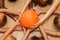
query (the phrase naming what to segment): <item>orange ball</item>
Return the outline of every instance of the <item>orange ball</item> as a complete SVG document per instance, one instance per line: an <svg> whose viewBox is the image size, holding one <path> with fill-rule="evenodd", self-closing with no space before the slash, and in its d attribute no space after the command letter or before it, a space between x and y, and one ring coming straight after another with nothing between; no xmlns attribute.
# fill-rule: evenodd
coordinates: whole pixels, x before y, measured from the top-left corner
<svg viewBox="0 0 60 40"><path fill-rule="evenodd" d="M26 12L25 10L21 16L20 21L21 25L22 25L27 28L31 28L31 26L37 23L39 19L38 14L37 15L36 11L32 10L26 10Z"/></svg>

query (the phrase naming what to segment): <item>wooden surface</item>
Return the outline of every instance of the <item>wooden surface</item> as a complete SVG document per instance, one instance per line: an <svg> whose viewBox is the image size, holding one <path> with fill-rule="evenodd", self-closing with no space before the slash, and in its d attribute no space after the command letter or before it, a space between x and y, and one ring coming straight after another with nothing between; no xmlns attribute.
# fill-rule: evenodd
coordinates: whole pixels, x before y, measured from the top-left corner
<svg viewBox="0 0 60 40"><path fill-rule="evenodd" d="M23 7L25 2L27 1L25 0L18 0L15 2L10 2L7 0L5 0L4 4L7 9L14 11L20 12L21 11Z"/></svg>
<svg viewBox="0 0 60 40"><path fill-rule="evenodd" d="M4 8L4 0L0 0L0 8Z"/></svg>

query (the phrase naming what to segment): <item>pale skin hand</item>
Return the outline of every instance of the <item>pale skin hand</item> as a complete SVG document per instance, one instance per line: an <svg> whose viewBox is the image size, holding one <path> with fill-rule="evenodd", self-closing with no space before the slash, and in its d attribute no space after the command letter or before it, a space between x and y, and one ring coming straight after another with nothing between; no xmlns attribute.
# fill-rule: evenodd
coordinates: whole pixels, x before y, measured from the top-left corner
<svg viewBox="0 0 60 40"><path fill-rule="evenodd" d="M27 1L21 12L19 16L19 18L11 28L10 27L8 31L6 31L6 32L3 36L2 34L1 40L2 40L10 34L16 27L18 23L22 13L23 13L31 1L31 0L28 1L28 0Z"/></svg>
<svg viewBox="0 0 60 40"><path fill-rule="evenodd" d="M10 31L7 31L6 34L4 37L2 37L3 40L12 31L12 29L14 29L15 27L10 28ZM58 1L57 4L55 6L57 6L59 4L59 0L55 0ZM46 17L47 18L48 16ZM45 18L44 18L45 21ZM45 16L46 16L47 14ZM55 8L55 7L54 7ZM55 10L55 9L54 9ZM53 12L53 11L52 12ZM49 12L48 13L49 13ZM50 15L49 15L50 16ZM43 22L43 21L42 21Z"/></svg>

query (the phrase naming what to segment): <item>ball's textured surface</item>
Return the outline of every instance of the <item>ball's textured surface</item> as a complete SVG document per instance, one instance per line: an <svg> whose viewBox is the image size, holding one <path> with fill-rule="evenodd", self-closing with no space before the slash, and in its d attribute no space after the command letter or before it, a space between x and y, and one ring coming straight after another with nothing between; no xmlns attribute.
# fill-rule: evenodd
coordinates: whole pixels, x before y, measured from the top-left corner
<svg viewBox="0 0 60 40"><path fill-rule="evenodd" d="M26 10L26 12L25 10L21 16L20 21L20 22L23 26L27 28L31 28L31 26L37 23L39 19L38 14L33 10Z"/></svg>

